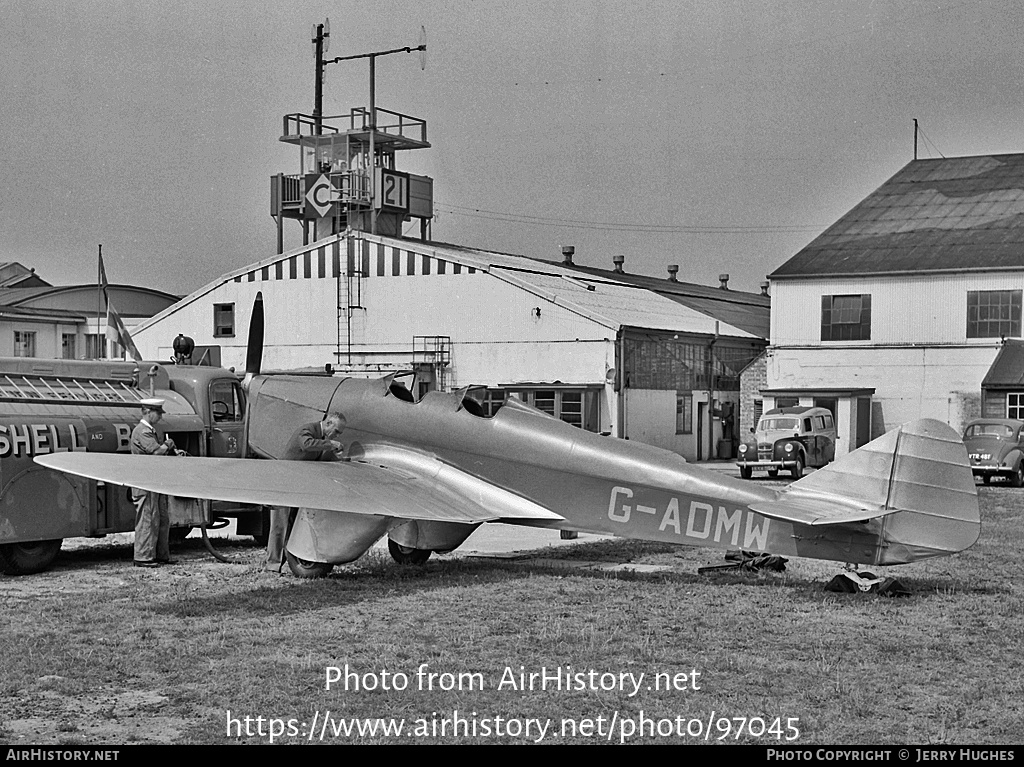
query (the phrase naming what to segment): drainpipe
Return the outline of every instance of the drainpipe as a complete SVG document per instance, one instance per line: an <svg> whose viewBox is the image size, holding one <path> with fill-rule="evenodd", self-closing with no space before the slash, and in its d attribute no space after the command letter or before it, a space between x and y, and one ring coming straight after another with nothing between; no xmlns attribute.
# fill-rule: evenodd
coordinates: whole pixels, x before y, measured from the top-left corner
<svg viewBox="0 0 1024 767"><path fill-rule="evenodd" d="M708 412L709 450L707 460L713 459L717 454L714 443L714 419L713 410L715 382L714 347L719 337L719 322L715 320L715 329L714 334L708 344L708 392L709 396L707 414Z"/></svg>
<svg viewBox="0 0 1024 767"><path fill-rule="evenodd" d="M617 329L616 348L616 367L617 375L615 388L617 393L617 437L625 439L626 415L626 389L625 385L626 373L624 368L625 356L625 328L621 326Z"/></svg>

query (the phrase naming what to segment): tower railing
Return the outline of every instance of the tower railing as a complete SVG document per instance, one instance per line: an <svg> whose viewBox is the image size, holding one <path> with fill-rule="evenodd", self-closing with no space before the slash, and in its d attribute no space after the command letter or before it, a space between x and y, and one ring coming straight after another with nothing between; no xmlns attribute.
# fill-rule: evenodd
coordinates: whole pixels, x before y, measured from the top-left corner
<svg viewBox="0 0 1024 767"><path fill-rule="evenodd" d="M378 107L374 109L375 120L371 120L370 109L355 106L348 114L321 117L319 121L320 131L318 135L317 128L318 122L314 116L301 113L294 113L283 116L283 136L287 138L368 131L373 124L378 133L382 133L420 143L426 143L427 137L425 120Z"/></svg>

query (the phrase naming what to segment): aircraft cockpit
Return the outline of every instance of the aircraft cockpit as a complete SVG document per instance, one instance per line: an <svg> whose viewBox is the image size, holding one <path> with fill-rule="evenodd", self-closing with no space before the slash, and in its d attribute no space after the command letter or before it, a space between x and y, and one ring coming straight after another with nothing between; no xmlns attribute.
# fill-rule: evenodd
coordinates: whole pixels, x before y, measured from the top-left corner
<svg viewBox="0 0 1024 767"><path fill-rule="evenodd" d="M401 383L392 381L389 386L388 393L398 399L404 401L411 403L415 403L415 399L411 391Z"/></svg>
<svg viewBox="0 0 1024 767"><path fill-rule="evenodd" d="M452 392L449 396L457 398L456 409L465 411L473 416L481 418L491 418L501 406L500 404L489 413L482 400L487 388L479 385ZM416 381L415 372L406 372L395 375L387 384L385 396L391 396L401 401L416 405L423 400L417 399L414 393Z"/></svg>

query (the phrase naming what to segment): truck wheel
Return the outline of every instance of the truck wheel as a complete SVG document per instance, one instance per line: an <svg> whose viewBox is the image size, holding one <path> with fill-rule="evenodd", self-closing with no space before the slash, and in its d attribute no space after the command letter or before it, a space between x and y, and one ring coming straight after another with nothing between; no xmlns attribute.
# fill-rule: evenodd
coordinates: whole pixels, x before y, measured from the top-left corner
<svg viewBox="0 0 1024 767"><path fill-rule="evenodd" d="M408 564L421 565L426 563L432 553L431 550L423 550L399 545L389 538L388 543L389 553L396 562L400 564Z"/></svg>
<svg viewBox="0 0 1024 767"><path fill-rule="evenodd" d="M325 577L330 573L333 568L332 564L319 562L307 561L294 556L290 553L286 552L286 560L293 574L299 578L312 579Z"/></svg>
<svg viewBox="0 0 1024 767"><path fill-rule="evenodd" d="M798 455L795 464L792 469L792 476L794 479L798 479L803 476L804 468L804 460L802 455Z"/></svg>
<svg viewBox="0 0 1024 767"><path fill-rule="evenodd" d="M751 479L752 475L752 467L740 467L740 474L741 478L746 479Z"/></svg>
<svg viewBox="0 0 1024 767"><path fill-rule="evenodd" d="M49 540L7 544L0 546L0 571L8 575L25 575L41 572L49 568L60 550L62 543L62 539Z"/></svg>

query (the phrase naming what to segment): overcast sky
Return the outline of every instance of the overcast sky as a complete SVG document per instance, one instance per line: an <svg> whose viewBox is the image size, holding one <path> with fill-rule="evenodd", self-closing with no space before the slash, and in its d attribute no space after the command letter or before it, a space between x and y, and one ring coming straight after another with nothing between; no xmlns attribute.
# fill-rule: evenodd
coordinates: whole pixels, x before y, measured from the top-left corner
<svg viewBox="0 0 1024 767"><path fill-rule="evenodd" d="M664 276L666 264L680 264L680 279L711 284L727 271L735 288L756 291L763 278L913 158L913 117L924 131L920 157L1024 152L1023 4L1018 0L763 0L598 2L483 1L269 2L166 0L4 0L0 5L0 83L3 169L0 260L20 261L55 283L94 282L99 243L110 279L186 294L223 273L274 254L276 225L269 214L269 178L298 171L298 150L279 142L283 114L313 111L312 25L331 18L331 57L416 45L421 24L428 32L427 68L422 72L416 55L395 55L377 60L377 105L425 119L432 148L400 154L398 168L435 178L435 240L557 259L563 244L575 244L578 263L611 268L613 255L625 255L627 271ZM368 64L358 60L328 66L324 112L335 115L368 104ZM287 221L286 249L302 244L299 226Z"/></svg>

